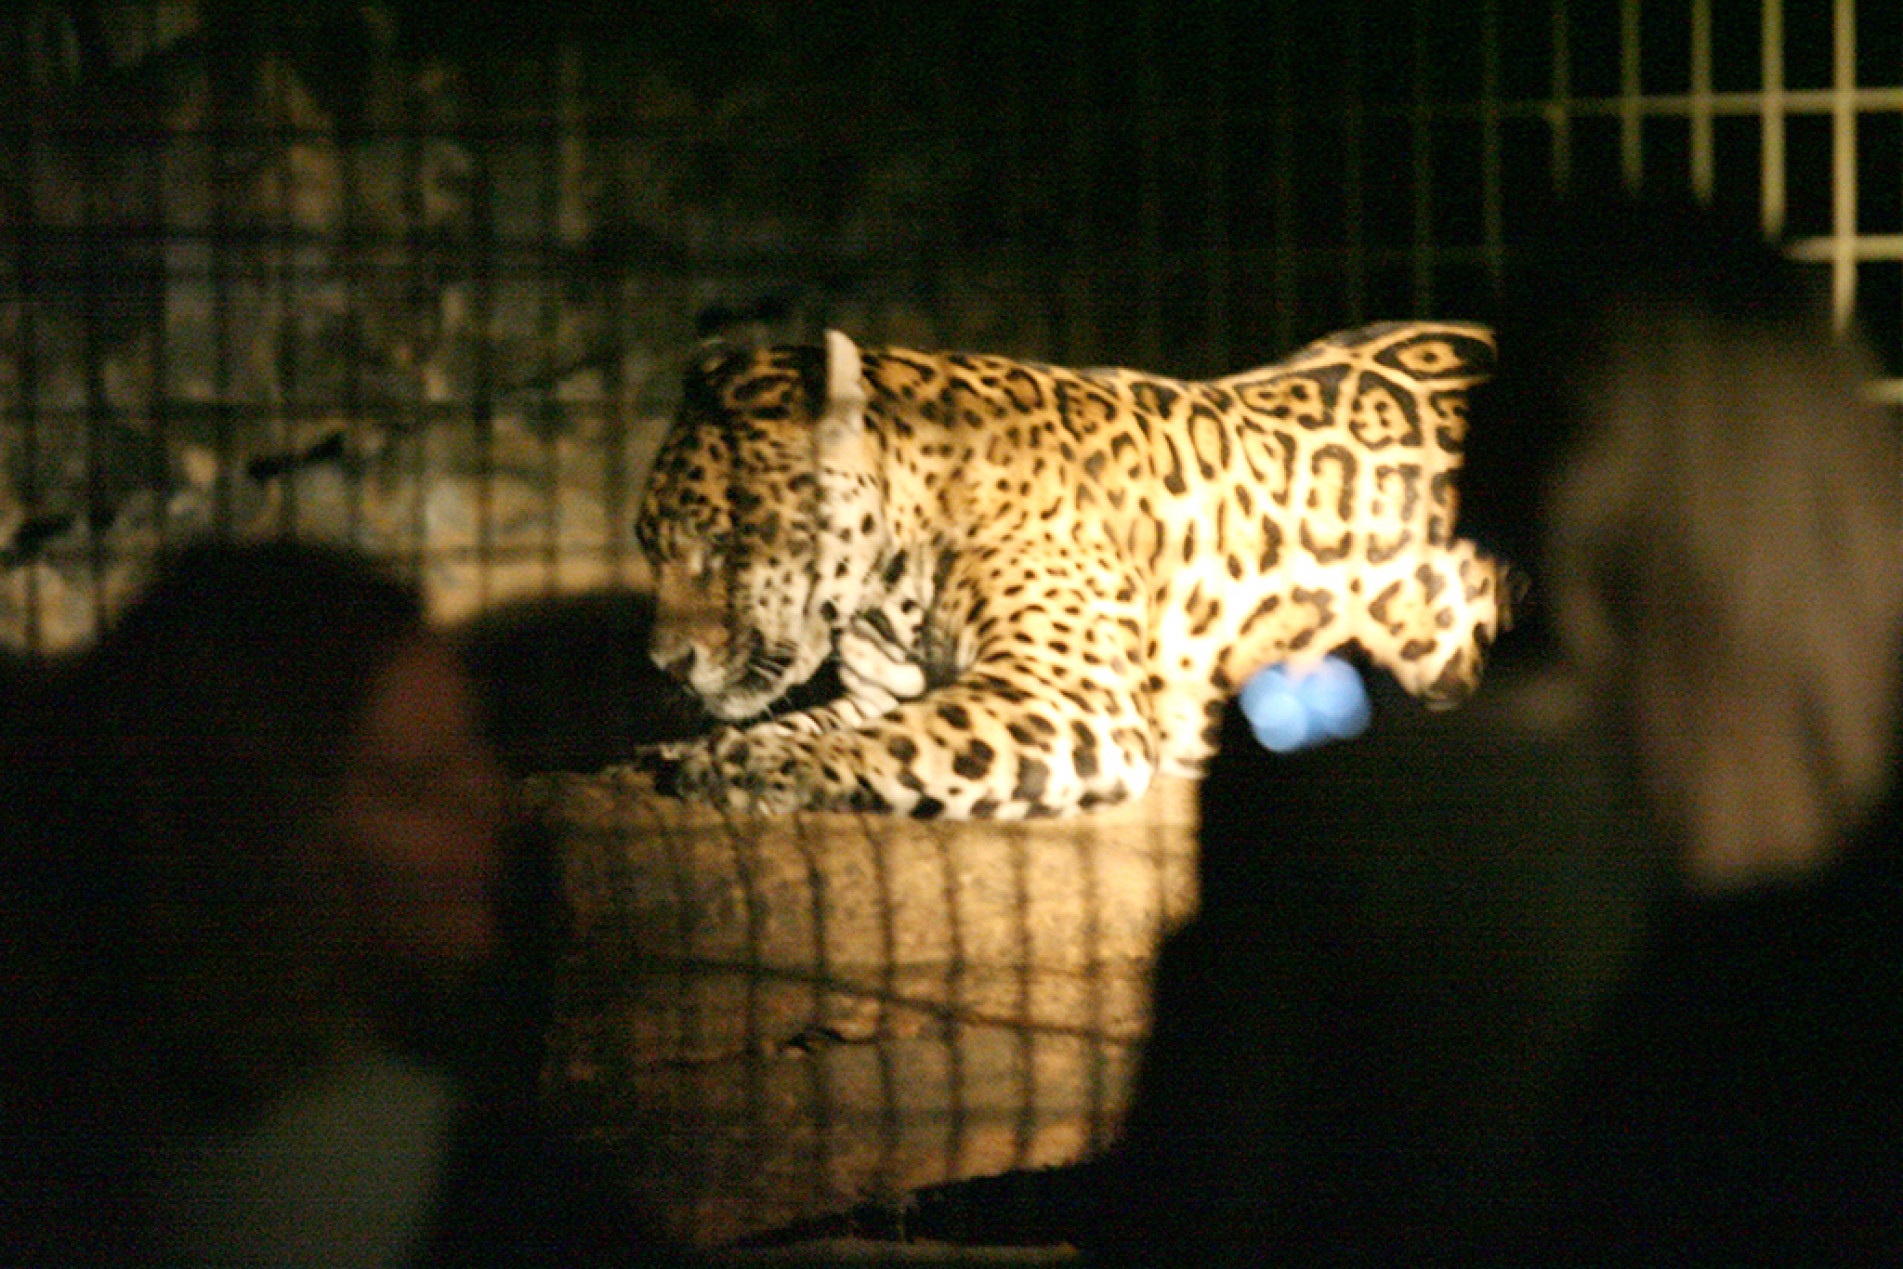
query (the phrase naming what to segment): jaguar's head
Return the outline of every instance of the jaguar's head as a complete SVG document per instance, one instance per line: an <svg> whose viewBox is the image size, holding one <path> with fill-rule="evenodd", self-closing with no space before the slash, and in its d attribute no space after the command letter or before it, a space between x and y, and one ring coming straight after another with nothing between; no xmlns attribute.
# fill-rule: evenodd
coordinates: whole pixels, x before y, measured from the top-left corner
<svg viewBox="0 0 1903 1269"><path fill-rule="evenodd" d="M650 651L655 662L684 681L714 716L731 721L754 717L813 674L833 651L835 635L850 620L879 552L884 522L877 473L869 461L863 416L865 399L858 349L844 336L830 331L825 346L713 351L689 369L679 412L657 456L634 529L654 570L656 613Z"/></svg>

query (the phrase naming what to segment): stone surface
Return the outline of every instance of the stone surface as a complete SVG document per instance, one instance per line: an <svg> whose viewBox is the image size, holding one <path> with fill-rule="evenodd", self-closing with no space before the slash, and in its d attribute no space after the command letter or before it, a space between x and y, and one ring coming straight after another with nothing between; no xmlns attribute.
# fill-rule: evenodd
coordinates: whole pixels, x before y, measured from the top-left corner
<svg viewBox="0 0 1903 1269"><path fill-rule="evenodd" d="M1047 325L992 277L1001 261L950 240L959 164L921 164L915 130L891 118L889 97L816 43L778 39L773 13L642 18L613 40L588 39L563 23L532 21L502 42L440 8L383 2L277 7L258 16L190 0L98 6L36 2L0 24L0 93L13 124L0 140L0 652L61 652L84 646L144 583L156 551L194 537L292 533L353 543L416 570L435 611L451 620L520 599L638 583L627 521L700 333L810 339L833 323L868 341L1043 352ZM879 105L888 126L867 130L812 73ZM708 60L709 39L740 40L751 49Z"/></svg>
<svg viewBox="0 0 1903 1269"><path fill-rule="evenodd" d="M574 933L562 970L547 1087L554 1105L583 1132L632 1147L637 1184L679 1236L713 1244L933 1183L1066 1162L1108 1139L1119 1119L1148 1017L1148 976L1159 937L1195 907L1194 783L1163 780L1140 802L1084 816L1016 824L924 822L884 817L814 814L778 819L736 819L656 795L638 775L536 776L527 801L559 845Z"/></svg>

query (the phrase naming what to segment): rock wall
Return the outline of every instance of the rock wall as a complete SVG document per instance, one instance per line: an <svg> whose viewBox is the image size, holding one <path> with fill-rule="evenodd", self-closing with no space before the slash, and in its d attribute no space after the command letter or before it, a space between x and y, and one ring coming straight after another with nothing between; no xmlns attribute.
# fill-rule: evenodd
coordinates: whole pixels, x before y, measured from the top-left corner
<svg viewBox="0 0 1903 1269"><path fill-rule="evenodd" d="M264 7L196 0L94 5L35 0L0 18L0 106L12 123L0 133L0 645L51 650L80 644L138 582L153 551L188 536L293 532L345 538L416 567L446 617L519 596L640 582L627 524L689 349L708 330L807 338L836 323L863 339L1034 348L1039 320L995 300L995 262L965 242L949 279L951 188L968 166L888 107L880 129L864 128L881 85L826 51L848 37L783 31L791 7L654 6L617 14L611 39L582 17L486 31L483 16L412 0Z"/></svg>

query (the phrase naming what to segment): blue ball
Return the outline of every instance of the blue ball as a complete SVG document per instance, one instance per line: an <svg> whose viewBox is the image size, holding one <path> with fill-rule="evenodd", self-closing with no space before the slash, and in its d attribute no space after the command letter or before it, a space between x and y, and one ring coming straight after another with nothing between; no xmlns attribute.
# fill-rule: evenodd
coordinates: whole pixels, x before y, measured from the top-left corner
<svg viewBox="0 0 1903 1269"><path fill-rule="evenodd" d="M1330 656L1307 670L1292 671L1285 665L1270 665L1251 677L1239 694L1240 705L1258 742L1274 753L1289 753L1330 741L1351 738L1366 728L1372 712L1360 675L1346 661Z"/></svg>
<svg viewBox="0 0 1903 1269"><path fill-rule="evenodd" d="M1358 735L1366 728L1371 716L1370 702L1360 676L1350 664L1338 658L1329 657L1296 681L1296 691L1320 732L1328 739L1348 739Z"/></svg>
<svg viewBox="0 0 1903 1269"><path fill-rule="evenodd" d="M1308 714L1280 666L1271 666L1251 678L1241 692L1241 703L1253 735L1265 748L1278 753L1292 752L1310 743Z"/></svg>

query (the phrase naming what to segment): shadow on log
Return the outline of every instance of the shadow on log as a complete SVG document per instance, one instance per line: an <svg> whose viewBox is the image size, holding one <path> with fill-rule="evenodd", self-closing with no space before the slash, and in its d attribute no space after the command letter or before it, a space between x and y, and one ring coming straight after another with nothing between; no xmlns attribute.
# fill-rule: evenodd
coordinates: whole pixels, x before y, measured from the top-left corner
<svg viewBox="0 0 1903 1269"><path fill-rule="evenodd" d="M562 964L545 1086L556 1108L583 1134L628 1148L633 1181L680 1237L711 1245L930 1184L1070 1161L1108 1140L1119 1122L1148 1020L1149 977L1158 940L1195 908L1195 784L1162 779L1142 801L1085 816L1020 823L957 823L836 814L740 819L657 795L641 776L534 776L525 786L530 813L556 844L572 927Z"/></svg>

